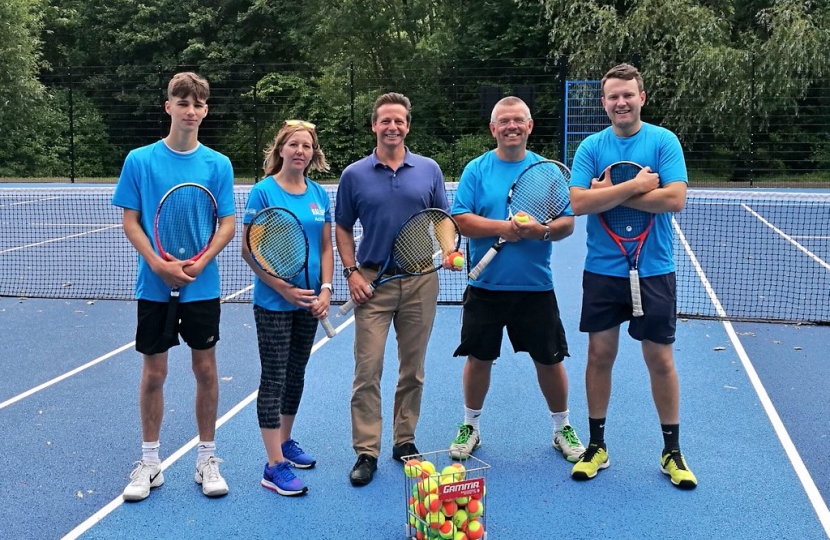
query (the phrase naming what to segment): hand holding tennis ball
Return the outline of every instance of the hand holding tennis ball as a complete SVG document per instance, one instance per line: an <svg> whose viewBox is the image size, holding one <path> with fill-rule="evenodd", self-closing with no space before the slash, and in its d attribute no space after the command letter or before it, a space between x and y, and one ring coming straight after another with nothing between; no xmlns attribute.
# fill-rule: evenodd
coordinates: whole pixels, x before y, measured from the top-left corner
<svg viewBox="0 0 830 540"><path fill-rule="evenodd" d="M451 270L460 270L464 268L465 263L465 259L462 252L456 251L449 254L446 259L445 263L445 267Z"/></svg>
<svg viewBox="0 0 830 540"><path fill-rule="evenodd" d="M528 214L522 211L521 211L516 214L515 214L514 218L517 222L524 223L528 222L530 218Z"/></svg>

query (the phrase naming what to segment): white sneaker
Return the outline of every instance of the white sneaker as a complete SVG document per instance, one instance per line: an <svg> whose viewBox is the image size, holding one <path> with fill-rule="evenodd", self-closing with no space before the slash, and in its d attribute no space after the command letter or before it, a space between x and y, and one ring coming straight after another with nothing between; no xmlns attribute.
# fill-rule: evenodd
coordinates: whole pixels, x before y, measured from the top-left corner
<svg viewBox="0 0 830 540"><path fill-rule="evenodd" d="M160 486L164 483L164 479L160 463L154 463L142 461L135 462L136 467L130 474L131 481L123 491L123 498L127 501L141 501L149 496L151 488L155 488Z"/></svg>
<svg viewBox="0 0 830 540"><path fill-rule="evenodd" d="M226 495L229 490L228 485L219 472L218 464L224 460L212 456L207 459L197 464L197 466L194 478L196 482L202 486L202 490L205 495L209 497L217 497Z"/></svg>
<svg viewBox="0 0 830 540"><path fill-rule="evenodd" d="M474 450L480 447L480 439L479 432L473 426L465 424L460 424L458 433L455 439L449 449L451 458L455 460L464 460L468 459Z"/></svg>
<svg viewBox="0 0 830 540"><path fill-rule="evenodd" d="M580 441L574 429L569 425L564 425L562 429L554 432L553 445L554 449L561 452L567 461L575 463L579 461L581 455L585 452L585 448Z"/></svg>

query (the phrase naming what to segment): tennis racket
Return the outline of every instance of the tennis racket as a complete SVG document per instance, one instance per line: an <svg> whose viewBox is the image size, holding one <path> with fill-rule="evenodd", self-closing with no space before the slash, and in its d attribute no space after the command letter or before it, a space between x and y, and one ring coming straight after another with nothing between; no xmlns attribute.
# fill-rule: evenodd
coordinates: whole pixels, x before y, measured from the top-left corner
<svg viewBox="0 0 830 540"><path fill-rule="evenodd" d="M530 215L540 223L545 224L550 222L565 210L570 201L568 187L571 171L563 164L553 160L545 160L531 164L521 172L510 188L507 196L508 220L512 219L515 214L522 211ZM500 237L485 254L468 275L471 279L476 280L503 247L507 240Z"/></svg>
<svg viewBox="0 0 830 540"><path fill-rule="evenodd" d="M654 214L620 205L599 214L599 220L603 227L622 252L628 262L632 303L632 313L634 317L644 316L640 287L638 265L641 250L648 236L655 218ZM610 176L612 184L616 185L632 179L644 168L634 162L620 161L609 166ZM626 244L631 248L627 249Z"/></svg>
<svg viewBox="0 0 830 540"><path fill-rule="evenodd" d="M161 198L154 221L154 237L158 253L166 260L185 260L196 261L204 254L213 238L217 228L217 206L215 198L208 189L201 185L193 183L184 183L173 187ZM172 338L175 330L179 297L179 287L172 287L168 303L168 309L164 332L165 338Z"/></svg>
<svg viewBox="0 0 830 540"><path fill-rule="evenodd" d="M295 214L285 208L277 207L270 207L259 211L252 219L246 232L246 242L255 263L269 275L287 281L305 271L306 289L310 288L308 265L309 251L309 242L303 226ZM336 331L326 316L319 320L329 338L336 336Z"/></svg>
<svg viewBox="0 0 830 540"><path fill-rule="evenodd" d="M394 240L390 255L370 285L371 292L388 281L409 276L420 276L435 272L441 268L444 258L451 253L457 251L460 245L461 236L455 220L447 213L441 209L431 208L418 212L409 218L400 228ZM357 306L355 300L349 300L339 308L340 315L345 315ZM394 270L393 274L384 276L390 270Z"/></svg>

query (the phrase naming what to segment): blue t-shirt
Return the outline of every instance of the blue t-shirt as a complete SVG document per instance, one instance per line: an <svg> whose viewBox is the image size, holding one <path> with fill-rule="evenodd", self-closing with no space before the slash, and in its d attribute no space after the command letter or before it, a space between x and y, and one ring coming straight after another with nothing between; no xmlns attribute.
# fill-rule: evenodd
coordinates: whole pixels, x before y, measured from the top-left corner
<svg viewBox="0 0 830 540"><path fill-rule="evenodd" d="M407 149L403 164L396 171L380 162L374 153L348 166L342 173L336 197L335 218L337 224L350 230L359 218L363 229L363 235L358 248L357 259L361 264L380 265L384 264L390 253L395 236L405 221L416 212L429 208L436 208L449 211L443 175L437 163L431 159L412 153Z"/></svg>
<svg viewBox="0 0 830 540"><path fill-rule="evenodd" d="M617 161L631 161L650 168L660 176L660 187L675 182L688 182L686 166L681 145L675 134L664 128L643 122L639 132L633 136L625 138L618 137L610 127L588 137L580 144L573 159L572 168L571 186L590 189L592 179L600 176L608 166ZM587 254L584 269L601 275L628 277L629 271L627 260L602 226L596 214L587 215ZM656 214L654 223L641 251L639 262L639 272L642 277L663 275L674 271L672 213Z"/></svg>
<svg viewBox="0 0 830 540"><path fill-rule="evenodd" d="M303 289L312 289L319 293L321 284L321 249L325 223L331 222L330 200L324 188L309 178L305 179L307 190L301 194L293 194L284 190L273 177L269 176L257 183L250 191L243 223L248 225L256 213L265 208L274 206L285 208L294 213L301 222L309 243L308 278L307 284L305 270L293 278L289 282ZM254 281L253 304L272 311L292 311L302 309L293 305L277 292L255 276Z"/></svg>
<svg viewBox="0 0 830 540"><path fill-rule="evenodd" d="M153 224L157 208L164 194L176 185L183 183L197 183L207 188L217 201L217 214L219 218L234 215L233 172L230 160L222 154L200 144L194 151L187 153L173 152L162 140L152 144L131 151L125 161L112 200L113 205L140 212L141 226L156 250L153 231ZM179 301L183 303L213 299L220 297L220 276L217 262L213 258L196 280L181 288ZM143 257L139 256L136 292L137 299L161 302L169 301L170 289L151 269Z"/></svg>
<svg viewBox="0 0 830 540"><path fill-rule="evenodd" d="M471 213L490 219L503 220L508 218L507 195L512 184L521 172L529 165L545 158L528 150L524 159L516 162L504 161L492 150L473 160L466 166L459 181L452 208L452 215ZM503 291L545 291L554 289L550 263L552 254L552 242L537 240L521 240L516 242L506 242L499 253L485 269L477 280L469 280L469 284L485 289ZM498 238L494 237L470 238L469 244L471 266L475 266ZM560 216L574 216L569 204Z"/></svg>

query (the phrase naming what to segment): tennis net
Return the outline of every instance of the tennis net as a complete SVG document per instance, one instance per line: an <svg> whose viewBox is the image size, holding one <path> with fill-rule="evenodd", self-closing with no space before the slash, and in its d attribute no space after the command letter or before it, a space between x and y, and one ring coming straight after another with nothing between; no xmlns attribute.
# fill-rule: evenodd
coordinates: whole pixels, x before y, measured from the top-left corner
<svg viewBox="0 0 830 540"><path fill-rule="evenodd" d="M690 190L685 210L675 215L678 298L678 313L681 317L757 321L777 321L830 324L830 194L802 193ZM110 204L114 186L0 188L0 296L10 297L133 300L138 257L121 229L121 210ZM251 302L252 272L240 256L240 233L219 256L223 299L232 302ZM460 304L466 282L465 273L438 272L441 281L440 304ZM342 276L342 267L336 257L334 302L346 302L348 290ZM235 187L237 215L241 221L250 186ZM453 200L456 184L448 183L448 197ZM326 186L334 206L336 186ZM358 243L361 232L359 223L354 231Z"/></svg>

